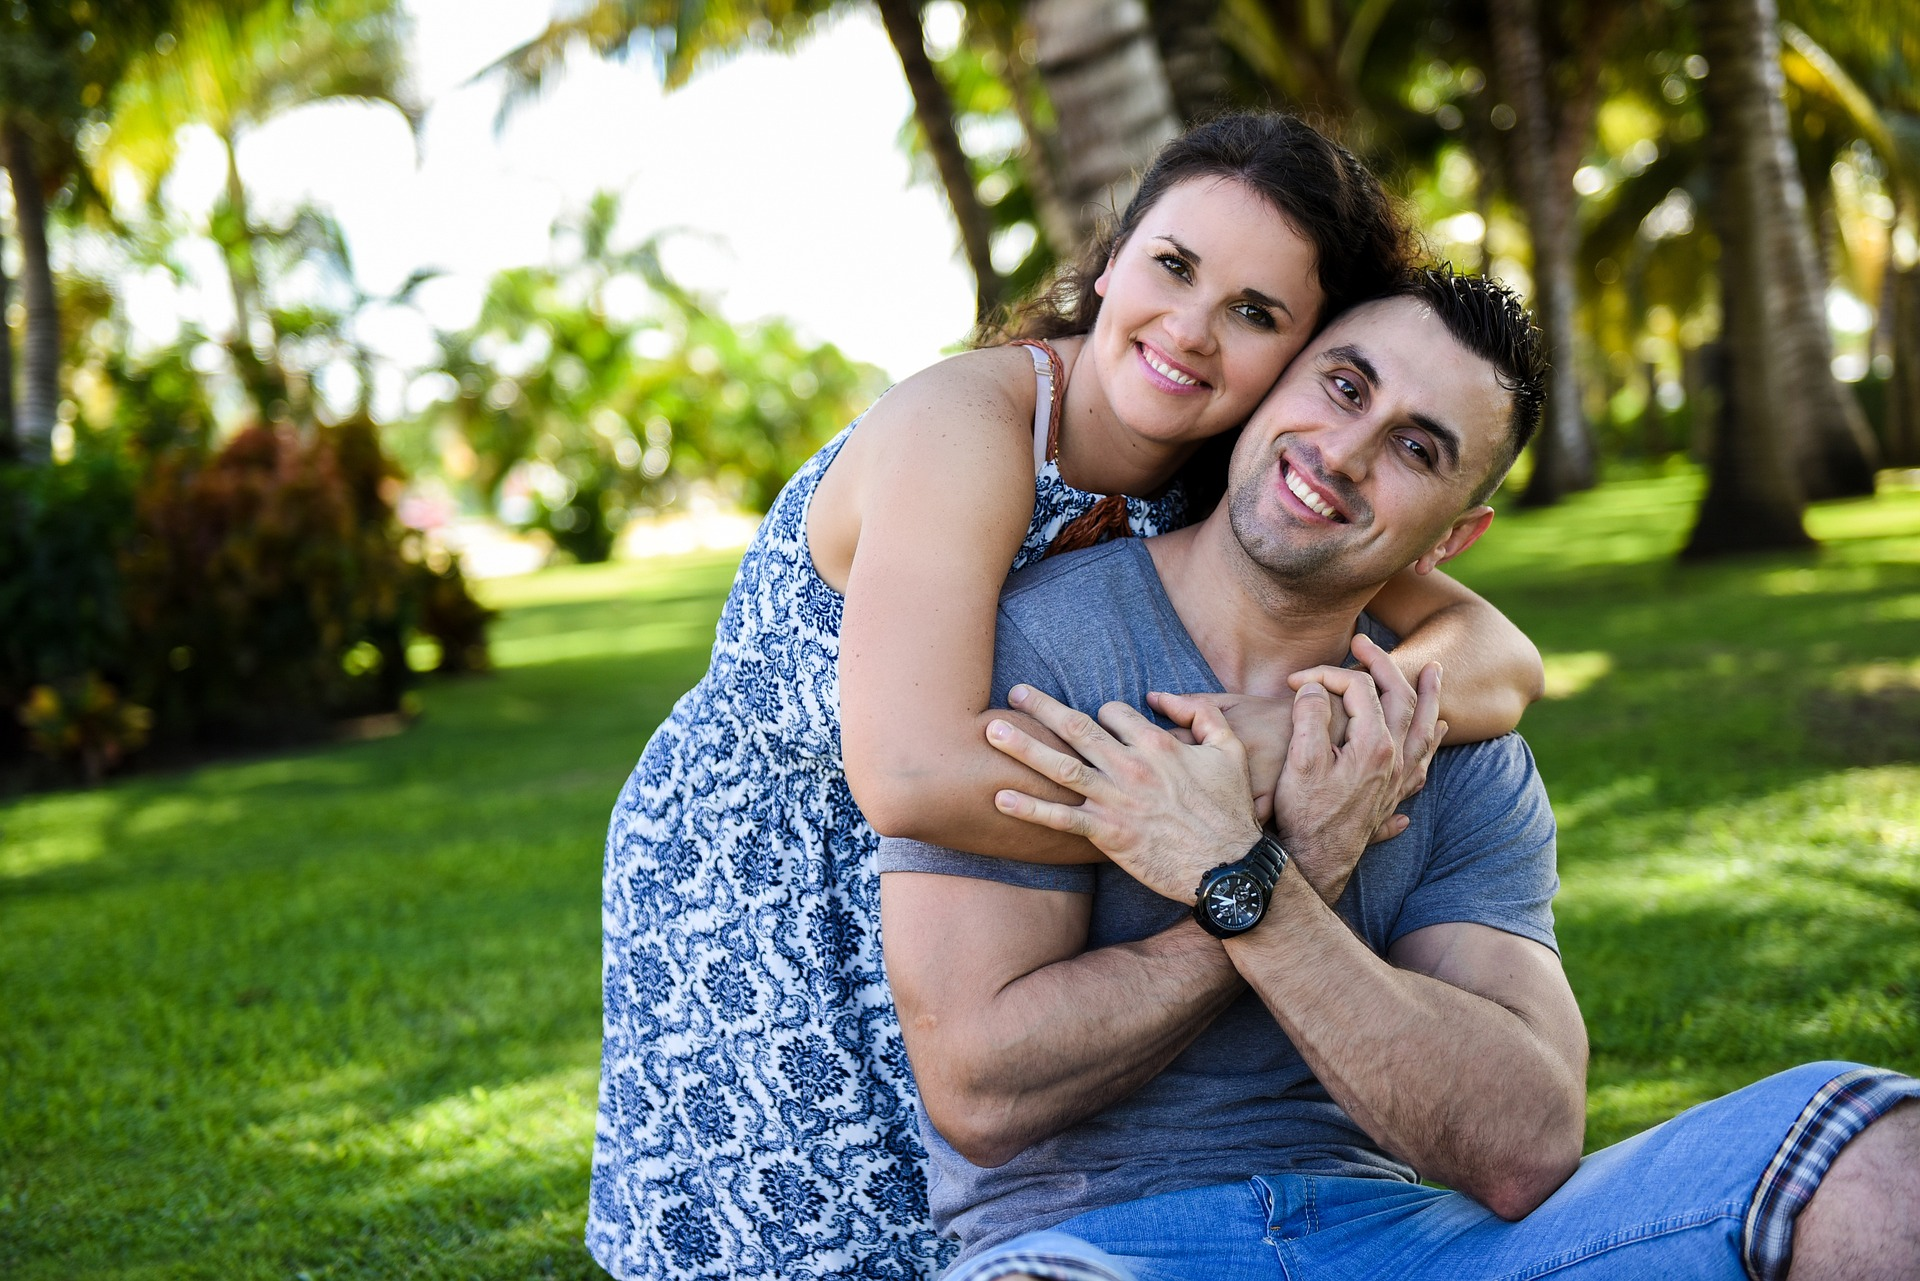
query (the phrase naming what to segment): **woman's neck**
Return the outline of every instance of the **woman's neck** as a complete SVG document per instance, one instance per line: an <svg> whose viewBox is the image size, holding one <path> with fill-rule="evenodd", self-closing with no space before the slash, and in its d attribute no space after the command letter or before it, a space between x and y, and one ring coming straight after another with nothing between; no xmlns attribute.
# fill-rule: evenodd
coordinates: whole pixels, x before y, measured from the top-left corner
<svg viewBox="0 0 1920 1281"><path fill-rule="evenodd" d="M1143 438L1122 423L1104 396L1101 381L1080 362L1089 355L1084 335L1055 340L1052 345L1067 367L1067 387L1058 430L1056 463L1062 479L1070 486L1090 493L1152 497L1165 489L1199 442L1164 442Z"/></svg>

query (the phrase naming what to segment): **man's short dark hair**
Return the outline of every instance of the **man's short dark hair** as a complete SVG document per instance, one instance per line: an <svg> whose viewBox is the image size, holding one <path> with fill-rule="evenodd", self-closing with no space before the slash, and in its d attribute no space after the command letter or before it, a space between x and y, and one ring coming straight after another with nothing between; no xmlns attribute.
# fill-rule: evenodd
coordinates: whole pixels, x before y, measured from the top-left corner
<svg viewBox="0 0 1920 1281"><path fill-rule="evenodd" d="M1502 282L1485 276L1456 274L1449 264L1436 268L1414 270L1383 296L1410 298L1428 304L1459 343L1493 365L1498 383L1512 398L1508 437L1491 473L1472 499L1475 506L1490 496L1540 426L1549 364L1541 333L1517 295Z"/></svg>

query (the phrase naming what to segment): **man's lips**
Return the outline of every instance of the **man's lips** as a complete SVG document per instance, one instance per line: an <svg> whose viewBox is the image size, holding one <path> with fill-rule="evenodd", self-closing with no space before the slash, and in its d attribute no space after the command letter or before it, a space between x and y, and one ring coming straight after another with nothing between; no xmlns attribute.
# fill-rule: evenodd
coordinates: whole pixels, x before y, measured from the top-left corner
<svg viewBox="0 0 1920 1281"><path fill-rule="evenodd" d="M1349 519L1332 497L1316 486L1300 471L1283 458L1280 463L1280 474L1285 491L1310 512L1324 520L1337 523L1347 523Z"/></svg>
<svg viewBox="0 0 1920 1281"><path fill-rule="evenodd" d="M1154 347L1142 341L1136 341L1135 350L1150 380L1165 390L1178 393L1204 390L1208 384L1191 370L1171 359Z"/></svg>

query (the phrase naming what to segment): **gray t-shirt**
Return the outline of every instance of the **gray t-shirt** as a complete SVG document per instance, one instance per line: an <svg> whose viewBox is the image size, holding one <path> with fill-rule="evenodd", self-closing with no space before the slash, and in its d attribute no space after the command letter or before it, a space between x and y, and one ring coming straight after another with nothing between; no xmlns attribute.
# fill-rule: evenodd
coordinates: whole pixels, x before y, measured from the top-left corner
<svg viewBox="0 0 1920 1281"><path fill-rule="evenodd" d="M921 1114L921 1134L930 1154L930 1199L935 1225L962 1240L964 1257L1024 1232L1053 1225L1091 1209L1156 1194L1288 1170L1412 1180L1415 1172L1380 1150L1329 1097L1258 997L1248 991L1154 1079L1126 1099L990 1170L973 1165L946 1143ZM1450 921L1483 924L1555 947L1550 902L1557 888L1553 819L1529 752L1517 735L1438 752L1424 790L1400 808L1412 818L1407 832L1366 851L1336 908L1376 954L1410 931ZM993 694L1000 707L1010 686L1023 680L1086 712L1114 699L1146 711L1147 691L1219 691L1221 687L1174 611L1142 542L1128 538L1042 562L1012 577L1003 593L998 619ZM1089 949L1137 940L1175 925L1190 909L1158 896L1113 865L1051 867L990 858L889 837L880 846L879 870L934 872L1093 895ZM1363 616L1359 625L1378 639L1392 637Z"/></svg>

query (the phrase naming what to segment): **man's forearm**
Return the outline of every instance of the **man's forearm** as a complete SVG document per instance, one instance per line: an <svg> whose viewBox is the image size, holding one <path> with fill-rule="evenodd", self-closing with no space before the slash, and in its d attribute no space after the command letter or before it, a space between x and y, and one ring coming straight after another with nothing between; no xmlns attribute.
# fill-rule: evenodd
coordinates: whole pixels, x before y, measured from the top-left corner
<svg viewBox="0 0 1920 1281"><path fill-rule="evenodd" d="M935 1128L967 1159L982 1166L1000 1165L1027 1148L1127 1097L1160 1072L1245 989L1218 942L1187 921L1148 939L1094 950L1041 967L1006 984L989 1001L960 1020L903 1008L903 1027L924 1103Z"/></svg>
<svg viewBox="0 0 1920 1281"><path fill-rule="evenodd" d="M1584 1129L1584 1059L1575 1063L1519 1013L1445 981L1394 966L1372 953L1316 895L1297 871L1284 872L1266 922L1225 948L1232 962L1260 996L1334 1100L1382 1147L1415 1167L1421 1175L1470 1194L1505 1218L1520 1218L1548 1196L1578 1164Z"/></svg>

